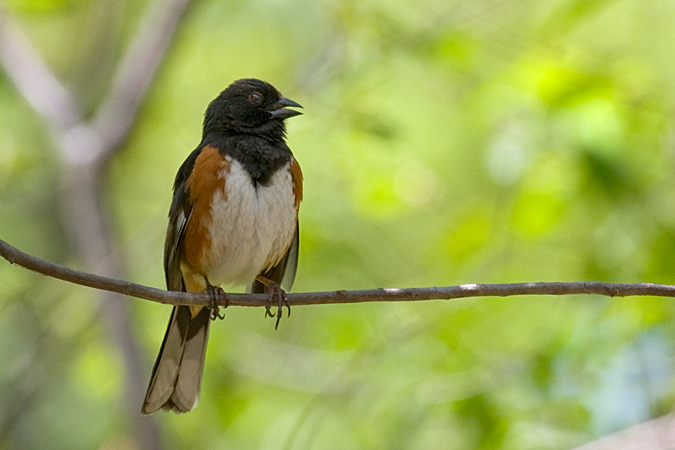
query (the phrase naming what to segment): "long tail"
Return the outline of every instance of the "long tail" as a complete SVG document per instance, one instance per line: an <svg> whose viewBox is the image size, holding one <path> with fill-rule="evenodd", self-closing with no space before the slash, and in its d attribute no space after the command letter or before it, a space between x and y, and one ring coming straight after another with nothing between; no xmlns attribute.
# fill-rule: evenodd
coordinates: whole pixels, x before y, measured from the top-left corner
<svg viewBox="0 0 675 450"><path fill-rule="evenodd" d="M176 306L173 310L165 336L156 361L141 412L145 414L151 414L161 409L182 413L190 411L196 406L198 401L203 371L210 319L210 312L209 308L203 308L193 317L189 306Z"/></svg>

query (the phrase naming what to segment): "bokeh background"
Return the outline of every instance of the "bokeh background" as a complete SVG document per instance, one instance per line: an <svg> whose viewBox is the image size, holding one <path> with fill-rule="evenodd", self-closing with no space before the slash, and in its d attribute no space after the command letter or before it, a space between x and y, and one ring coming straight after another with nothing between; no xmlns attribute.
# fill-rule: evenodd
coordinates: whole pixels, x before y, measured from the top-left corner
<svg viewBox="0 0 675 450"><path fill-rule="evenodd" d="M87 156L65 157L53 126L26 99L5 67L0 73L0 238L29 253L71 267L108 274L151 286L163 287L162 251L173 176L198 141L206 104L233 80L246 76L266 79L304 107L305 115L288 121L288 141L305 173L305 199L301 209L301 255L294 291L538 281L675 282L675 3L661 0L485 0L245 1L193 0L181 15L159 68L128 131L95 171L93 184L79 171ZM641 297L614 299L592 296L483 298L449 301L297 307L276 333L260 308L229 308L226 319L212 326L200 404L188 415L159 414L141 418L138 390L144 390L168 320L170 307L131 298L107 298L92 290L43 277L0 261L0 449L229 449L568 449L670 413L675 401L675 333L673 300ZM104 102L118 65L153 4L144 1L1 0L0 27L28 42L73 96L87 121ZM87 243L79 234L95 216L110 242L91 256L100 239ZM73 179L93 188L96 209L83 213Z"/></svg>

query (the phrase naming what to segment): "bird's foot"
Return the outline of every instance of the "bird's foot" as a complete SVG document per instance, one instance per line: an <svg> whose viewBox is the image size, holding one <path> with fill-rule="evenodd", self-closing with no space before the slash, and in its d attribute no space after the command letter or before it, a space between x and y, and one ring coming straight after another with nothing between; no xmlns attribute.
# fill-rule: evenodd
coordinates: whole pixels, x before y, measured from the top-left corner
<svg viewBox="0 0 675 450"><path fill-rule="evenodd" d="M227 309L228 303L228 297L221 287L217 286L214 286L207 282L207 292L209 296L209 307L211 311L211 320L224 319L225 314L220 315L220 303L223 302L225 306L223 307Z"/></svg>
<svg viewBox="0 0 675 450"><path fill-rule="evenodd" d="M276 317L275 330L277 330L280 321L283 314L283 307L285 306L288 311L287 317L290 317L290 304L287 299L285 291L279 286L279 284L271 280L266 279L265 283L268 288L268 293L269 295L266 307L265 317ZM272 312L272 305L277 304L277 313Z"/></svg>

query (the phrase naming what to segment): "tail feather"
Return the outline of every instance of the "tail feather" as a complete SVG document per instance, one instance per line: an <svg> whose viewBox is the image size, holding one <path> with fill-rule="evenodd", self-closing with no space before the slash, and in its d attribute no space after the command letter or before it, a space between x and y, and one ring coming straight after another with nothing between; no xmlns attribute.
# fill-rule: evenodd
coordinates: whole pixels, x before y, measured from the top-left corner
<svg viewBox="0 0 675 450"><path fill-rule="evenodd" d="M173 310L165 337L155 364L146 396L142 408L142 414L152 414L160 409L171 410L177 413L183 413L191 410L196 406L198 401L203 371L210 319L210 312L208 308L202 308L194 318L188 306L176 306Z"/></svg>

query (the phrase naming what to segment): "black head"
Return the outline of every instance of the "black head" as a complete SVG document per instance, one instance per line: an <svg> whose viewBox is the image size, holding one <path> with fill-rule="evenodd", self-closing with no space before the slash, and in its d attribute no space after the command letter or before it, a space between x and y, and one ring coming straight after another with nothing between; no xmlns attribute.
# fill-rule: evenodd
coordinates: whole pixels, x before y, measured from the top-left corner
<svg viewBox="0 0 675 450"><path fill-rule="evenodd" d="M301 107L299 104L282 96L278 90L268 83L257 79L241 79L234 82L223 91L209 105L205 113L203 136L215 133L227 136L240 133L256 135L274 140L283 139L285 132L284 120L303 113L285 107Z"/></svg>

